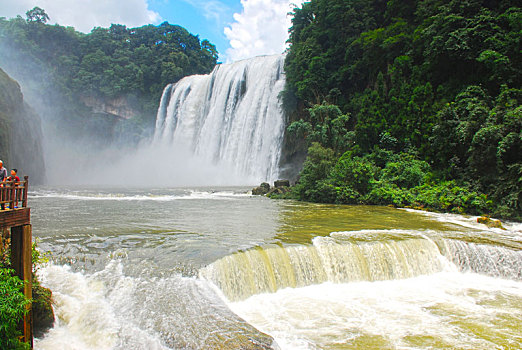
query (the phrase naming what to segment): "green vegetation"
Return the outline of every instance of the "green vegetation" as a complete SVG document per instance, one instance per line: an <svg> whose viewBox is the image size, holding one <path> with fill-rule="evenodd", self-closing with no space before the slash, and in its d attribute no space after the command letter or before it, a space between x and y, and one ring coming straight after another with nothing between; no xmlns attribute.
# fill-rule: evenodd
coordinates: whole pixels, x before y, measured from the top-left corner
<svg viewBox="0 0 522 350"><path fill-rule="evenodd" d="M86 107L86 100L108 101L122 97L126 98L125 104L135 108L141 113L127 123L128 133L141 133L140 129L153 123L162 90L167 84L175 82L187 75L209 73L215 66L218 54L214 45L191 34L184 28L164 22L158 26L148 25L136 28L128 28L124 25L114 24L107 28L96 27L88 34L77 32L74 28L45 24L49 17L41 8L34 8L26 13L27 19L20 17L10 19L0 18L0 65L24 85L25 92L39 96L43 106L54 106L51 111L39 110L39 114L48 114L57 119L58 130L62 123L80 134L99 134L100 130L113 129L113 124L93 115L91 109Z"/></svg>
<svg viewBox="0 0 522 350"><path fill-rule="evenodd" d="M36 277L36 273L40 266L48 262L47 256L40 253L37 248L37 244L33 242L32 249L32 258L33 266L32 268L33 280L32 288L33 300L27 299L23 293L24 282L17 277L14 270L10 268L11 264L10 257L10 235L5 231L0 236L0 349L30 349L29 343L23 343L19 339L22 334L20 327L20 323L27 312L26 305L32 301L33 321L33 330L36 335L41 335L41 333L51 327L54 321L54 315L51 304L51 292L49 289L42 287Z"/></svg>
<svg viewBox="0 0 522 350"><path fill-rule="evenodd" d="M19 327L19 323L27 312L26 306L30 302L23 293L23 287L24 283L19 278L15 276L14 270L10 269L10 252L9 248L10 244L9 236L0 233L0 329L0 349L29 349L30 345L19 341L19 336L23 335Z"/></svg>
<svg viewBox="0 0 522 350"><path fill-rule="evenodd" d="M26 306L30 301L26 299L24 295L21 291L23 287L23 282L17 277L13 276L13 270L2 268L0 266L0 294L2 301L0 304L0 348L5 349L30 349L29 344L20 342L18 337L22 335L18 325L27 311Z"/></svg>
<svg viewBox="0 0 522 350"><path fill-rule="evenodd" d="M310 147L298 184L293 190L293 196L299 199L323 202L380 204L423 207L435 210L490 214L501 217L522 220L522 59L521 55L522 11L515 1L447 0L415 1L312 0L294 9L290 39L291 46L286 59L287 87L284 93L284 101L292 116L288 131L295 140L304 139Z"/></svg>

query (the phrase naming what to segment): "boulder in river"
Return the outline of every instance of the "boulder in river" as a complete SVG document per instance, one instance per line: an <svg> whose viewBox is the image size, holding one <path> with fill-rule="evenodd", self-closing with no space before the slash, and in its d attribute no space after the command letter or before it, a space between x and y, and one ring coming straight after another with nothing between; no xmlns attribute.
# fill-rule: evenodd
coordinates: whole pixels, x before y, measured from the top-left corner
<svg viewBox="0 0 522 350"><path fill-rule="evenodd" d="M288 180L276 180L274 183L274 187L277 188L286 187L290 187L290 181Z"/></svg>
<svg viewBox="0 0 522 350"><path fill-rule="evenodd" d="M501 221L500 220L492 219L488 216L484 215L485 216L478 217L477 220L478 223L484 224L489 227L492 228L499 228L505 230L505 229L502 225Z"/></svg>
<svg viewBox="0 0 522 350"><path fill-rule="evenodd" d="M41 337L48 330L53 327L54 323L54 312L52 306L52 292L47 288L42 287L38 284L33 284L32 289L33 301L32 305L33 317L33 332L36 337Z"/></svg>
<svg viewBox="0 0 522 350"><path fill-rule="evenodd" d="M267 194L270 190L270 186L268 183L264 182L262 183L261 183L259 187L254 187L256 188L252 189L252 194L255 195L263 195Z"/></svg>

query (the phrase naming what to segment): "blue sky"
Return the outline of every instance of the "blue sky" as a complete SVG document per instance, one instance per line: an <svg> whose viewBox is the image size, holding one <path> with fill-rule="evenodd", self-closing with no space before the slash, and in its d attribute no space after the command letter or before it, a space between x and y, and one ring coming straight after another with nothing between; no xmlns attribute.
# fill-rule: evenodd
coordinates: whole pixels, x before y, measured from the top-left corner
<svg viewBox="0 0 522 350"><path fill-rule="evenodd" d="M217 46L219 53L223 55L226 49L230 47L229 42L224 33L225 26L233 22L233 13L241 13L242 7L240 1L236 0L208 1L194 0L174 1L170 0L151 0L148 5L150 9L160 14L162 18L172 24L177 24L183 26L190 32L194 34L199 35L200 39L207 39Z"/></svg>
<svg viewBox="0 0 522 350"><path fill-rule="evenodd" d="M230 62L259 55L283 53L290 23L287 13L292 9L292 3L300 4L303 0L133 0L0 0L0 17L10 18L20 15L25 18L25 12L35 6L43 8L50 17L52 23L74 27L80 31L88 33L95 26L108 27L112 23L124 24L131 28L148 24L159 24L164 21L182 26L192 33L215 44L220 54L219 61Z"/></svg>

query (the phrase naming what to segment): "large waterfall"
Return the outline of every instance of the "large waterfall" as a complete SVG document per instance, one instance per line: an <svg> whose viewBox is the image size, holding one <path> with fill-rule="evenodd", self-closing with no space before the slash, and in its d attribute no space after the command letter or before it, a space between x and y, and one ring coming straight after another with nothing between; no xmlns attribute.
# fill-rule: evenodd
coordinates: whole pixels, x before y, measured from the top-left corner
<svg viewBox="0 0 522 350"><path fill-rule="evenodd" d="M181 152L199 160L200 164L206 164L228 170L220 172L221 176L240 177L251 181L270 180L276 179L278 172L278 165L284 129L283 115L278 96L285 84L283 69L284 55L258 57L229 64L218 65L211 74L189 76L165 88L157 115L154 143L158 147L171 149L174 154Z"/></svg>

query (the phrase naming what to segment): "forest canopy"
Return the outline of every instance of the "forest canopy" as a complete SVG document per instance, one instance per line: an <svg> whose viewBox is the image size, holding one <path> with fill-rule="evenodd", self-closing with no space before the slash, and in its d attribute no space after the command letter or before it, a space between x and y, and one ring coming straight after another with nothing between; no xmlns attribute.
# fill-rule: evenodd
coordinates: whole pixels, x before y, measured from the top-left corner
<svg viewBox="0 0 522 350"><path fill-rule="evenodd" d="M324 202L408 205L454 212L489 213L503 217L522 219L522 59L521 55L522 13L519 1L448 0L418 1L313 0L294 9L286 62L287 82L284 100L292 116L288 131L296 140L304 139L311 148L294 195L301 199Z"/></svg>

